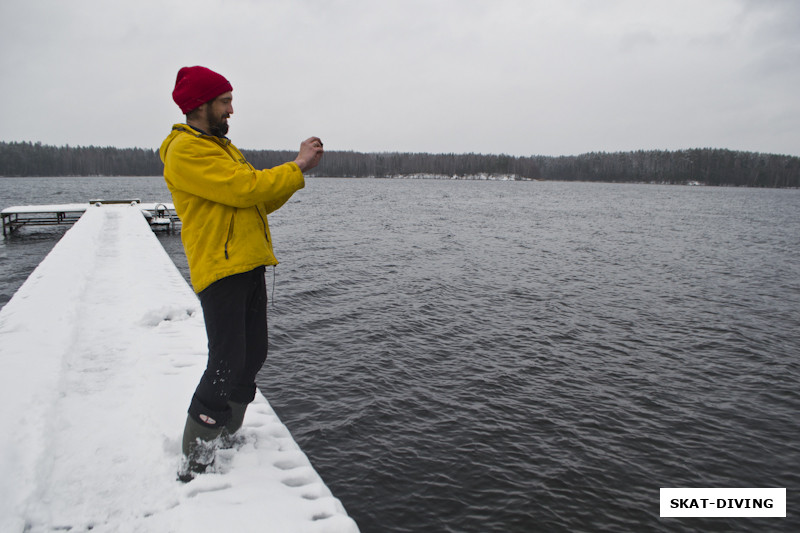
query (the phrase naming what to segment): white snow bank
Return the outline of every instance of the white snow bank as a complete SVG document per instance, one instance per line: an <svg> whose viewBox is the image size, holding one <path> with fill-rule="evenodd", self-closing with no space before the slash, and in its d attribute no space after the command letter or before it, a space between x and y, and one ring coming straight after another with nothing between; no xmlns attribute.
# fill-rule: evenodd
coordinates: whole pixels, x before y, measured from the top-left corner
<svg viewBox="0 0 800 533"><path fill-rule="evenodd" d="M239 449L219 452L217 472L202 475L186 485L175 480L181 457L180 444L188 403L206 363L206 336L198 300L151 231L138 206L108 205L90 208L67 233L0 312L0 413L4 425L0 437L0 532L34 532L60 530L103 532L207 532L232 531L319 532L355 532L359 529L331 493L261 393L248 410L243 429L244 445Z"/></svg>

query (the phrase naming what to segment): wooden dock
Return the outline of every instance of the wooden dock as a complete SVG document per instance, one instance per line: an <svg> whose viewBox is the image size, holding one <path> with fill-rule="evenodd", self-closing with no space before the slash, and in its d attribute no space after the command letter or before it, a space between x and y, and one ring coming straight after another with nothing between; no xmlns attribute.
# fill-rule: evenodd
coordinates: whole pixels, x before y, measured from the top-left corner
<svg viewBox="0 0 800 533"><path fill-rule="evenodd" d="M140 199L109 200L95 199L86 203L24 206L12 206L1 211L4 237L26 226L46 226L66 224L74 224L85 212L90 206L110 204L137 204L153 229L173 229L180 220L175 212L174 205L170 203L142 203Z"/></svg>

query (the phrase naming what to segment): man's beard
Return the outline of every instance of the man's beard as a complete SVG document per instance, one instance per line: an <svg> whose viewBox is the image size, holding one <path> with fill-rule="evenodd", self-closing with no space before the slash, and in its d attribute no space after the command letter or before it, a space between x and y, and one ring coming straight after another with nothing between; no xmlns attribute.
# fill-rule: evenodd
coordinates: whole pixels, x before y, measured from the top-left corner
<svg viewBox="0 0 800 533"><path fill-rule="evenodd" d="M228 115L226 114L220 117L210 120L209 129L210 129L209 133L214 136L220 137L224 137L227 133L229 128L228 123L224 120Z"/></svg>

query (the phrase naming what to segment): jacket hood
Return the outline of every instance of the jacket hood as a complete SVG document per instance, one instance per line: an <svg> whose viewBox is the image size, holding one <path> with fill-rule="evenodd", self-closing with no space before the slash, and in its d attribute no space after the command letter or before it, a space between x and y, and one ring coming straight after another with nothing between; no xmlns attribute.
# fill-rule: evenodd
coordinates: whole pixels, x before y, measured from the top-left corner
<svg viewBox="0 0 800 533"><path fill-rule="evenodd" d="M208 135L184 123L178 123L173 125L171 132L162 143L159 152L162 162L166 162L166 153L173 141L182 134L188 134L198 138L206 138L226 145L230 143L230 140L226 138L221 138Z"/></svg>

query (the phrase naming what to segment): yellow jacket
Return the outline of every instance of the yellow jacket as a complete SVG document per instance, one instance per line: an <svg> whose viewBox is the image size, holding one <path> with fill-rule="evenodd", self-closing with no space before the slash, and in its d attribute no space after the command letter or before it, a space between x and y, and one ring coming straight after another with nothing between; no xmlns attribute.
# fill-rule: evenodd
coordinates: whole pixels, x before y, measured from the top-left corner
<svg viewBox="0 0 800 533"><path fill-rule="evenodd" d="M176 212L182 223L181 237L188 261L191 279L195 292L199 293L213 282L231 275L249 271L259 266L277 264L266 215L280 208L297 190L304 187L303 175L296 163L287 163L271 169L258 170L246 161L242 154L228 139L207 135L185 124L175 124L170 134L161 145L160 156L164 164L164 177L172 196Z"/></svg>

